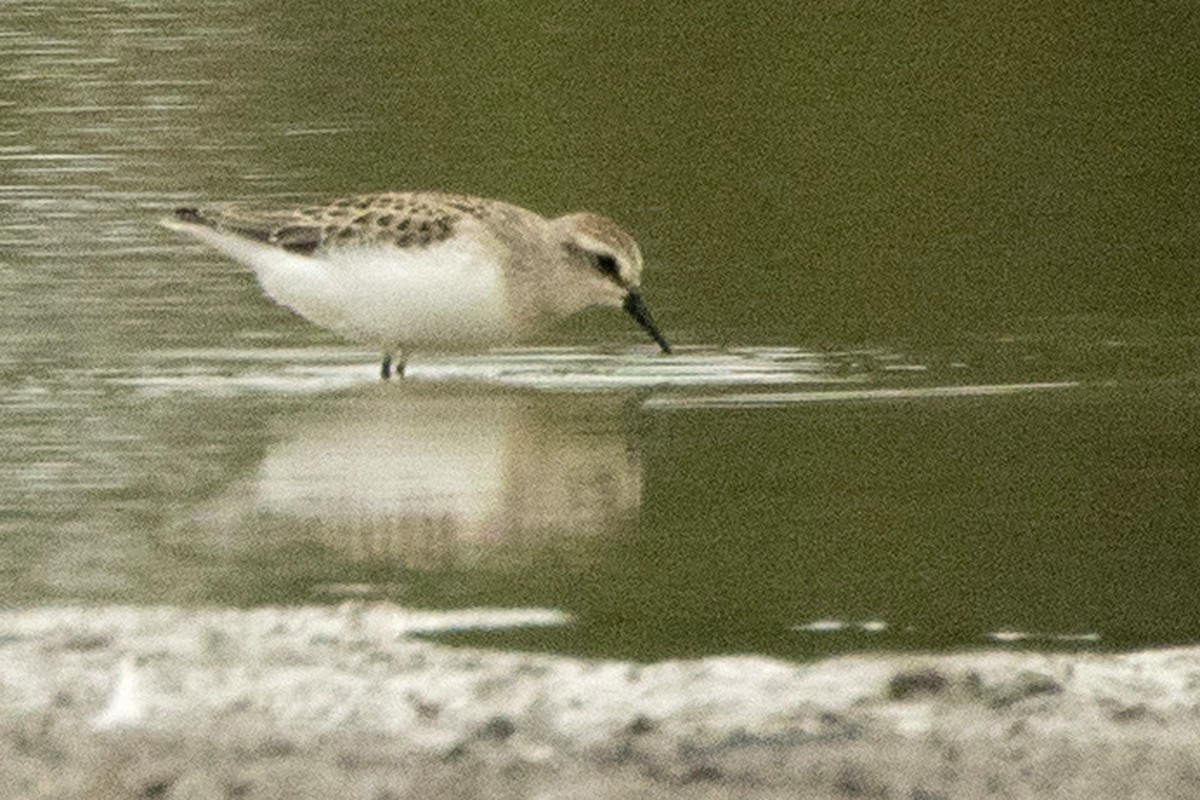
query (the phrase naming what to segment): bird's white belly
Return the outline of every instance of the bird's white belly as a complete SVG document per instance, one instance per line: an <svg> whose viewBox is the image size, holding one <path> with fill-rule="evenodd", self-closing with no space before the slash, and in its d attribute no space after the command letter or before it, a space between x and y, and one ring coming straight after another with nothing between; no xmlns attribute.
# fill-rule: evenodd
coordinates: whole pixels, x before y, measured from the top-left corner
<svg viewBox="0 0 1200 800"><path fill-rule="evenodd" d="M308 257L277 251L253 264L261 286L276 301L291 308L312 321L350 338L384 348L399 347L444 348L509 341L515 332L505 294L503 275L497 262L488 258L478 245L461 239L453 239L419 249L401 249L388 246L364 246Z"/></svg>

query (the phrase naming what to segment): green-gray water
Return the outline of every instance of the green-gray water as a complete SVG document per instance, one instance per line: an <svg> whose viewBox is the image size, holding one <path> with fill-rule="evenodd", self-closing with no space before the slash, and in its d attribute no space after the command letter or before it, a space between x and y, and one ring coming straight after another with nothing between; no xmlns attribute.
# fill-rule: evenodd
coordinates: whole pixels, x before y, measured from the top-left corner
<svg viewBox="0 0 1200 800"><path fill-rule="evenodd" d="M1200 14L1188 4L1123 7L1070 3L914 10L858 4L759 8L707 3L672 12L630 4L441 4L434 10L381 2L325 10L259 3L13 2L0 10L0 602L251 604L386 598L414 606L550 606L576 615L566 629L475 636L467 641L639 657L754 650L798 657L846 649L974 646L1008 631L1037 646L1121 647L1200 640L1200 481L1198 287ZM409 384L377 385L374 360L264 301L247 271L158 229L153 222L175 204L243 198L291 203L384 188L438 188L499 197L552 214L586 207L613 216L638 236L648 260L647 297L680 356L661 360L619 314L587 313L526 350L417 360Z"/></svg>

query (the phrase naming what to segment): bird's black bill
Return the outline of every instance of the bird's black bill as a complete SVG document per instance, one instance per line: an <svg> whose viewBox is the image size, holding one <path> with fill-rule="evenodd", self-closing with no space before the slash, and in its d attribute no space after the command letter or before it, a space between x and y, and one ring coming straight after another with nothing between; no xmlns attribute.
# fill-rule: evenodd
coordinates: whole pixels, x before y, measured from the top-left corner
<svg viewBox="0 0 1200 800"><path fill-rule="evenodd" d="M635 291L630 291L626 296L623 307L650 335L659 346L664 353L670 353L672 348L657 328L640 294Z"/></svg>

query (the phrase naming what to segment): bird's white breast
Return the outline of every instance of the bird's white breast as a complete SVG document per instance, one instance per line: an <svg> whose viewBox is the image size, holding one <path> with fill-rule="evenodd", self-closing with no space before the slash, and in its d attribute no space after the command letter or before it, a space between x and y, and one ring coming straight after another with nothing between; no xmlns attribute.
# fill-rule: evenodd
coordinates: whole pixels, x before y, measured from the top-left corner
<svg viewBox="0 0 1200 800"><path fill-rule="evenodd" d="M253 268L263 290L275 301L292 309L303 316L346 337L386 349L393 347L435 349L507 341L516 332L506 297L502 268L480 239L461 235L421 248L399 248L384 244L352 245L311 256L292 253L276 247L205 228L187 231Z"/></svg>
<svg viewBox="0 0 1200 800"><path fill-rule="evenodd" d="M322 285L331 285L339 300L340 319L329 325L352 338L375 340L382 345L431 347L503 341L513 334L501 266L471 239L455 238L420 249L403 249L387 246L372 246L339 250L315 259L327 276ZM295 295L299 312L311 289L298 286L286 289Z"/></svg>

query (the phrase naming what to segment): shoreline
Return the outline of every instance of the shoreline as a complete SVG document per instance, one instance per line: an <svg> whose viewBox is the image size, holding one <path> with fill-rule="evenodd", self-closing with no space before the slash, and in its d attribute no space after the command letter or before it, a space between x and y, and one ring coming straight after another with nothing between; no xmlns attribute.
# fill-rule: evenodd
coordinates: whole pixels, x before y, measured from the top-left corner
<svg viewBox="0 0 1200 800"><path fill-rule="evenodd" d="M564 797L1191 797L1200 795L1200 647L1108 654L989 650L950 654L859 654L801 663L747 656L643 664L456 648L411 638L415 633L458 628L561 624L564 615L546 610L426 612L383 603L248 610L66 606L0 611L0 791L12 798L241 798Z"/></svg>

